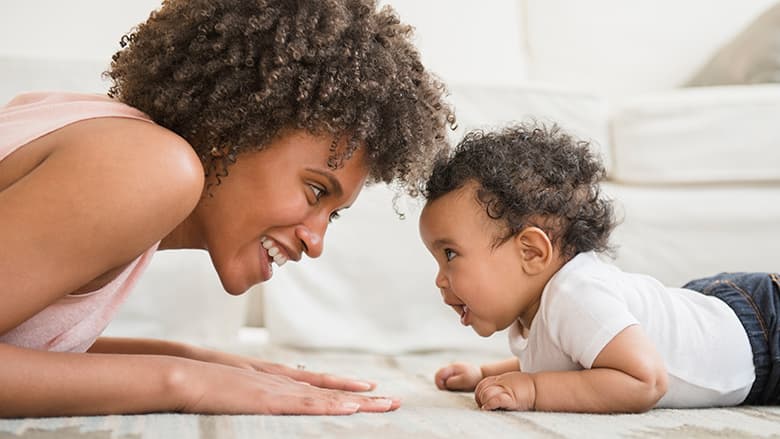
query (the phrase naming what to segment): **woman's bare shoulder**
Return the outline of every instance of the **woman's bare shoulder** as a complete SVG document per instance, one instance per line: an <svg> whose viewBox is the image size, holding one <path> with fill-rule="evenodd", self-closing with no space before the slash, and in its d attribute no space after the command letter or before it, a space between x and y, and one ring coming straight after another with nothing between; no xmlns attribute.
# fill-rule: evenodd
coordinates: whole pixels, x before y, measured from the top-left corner
<svg viewBox="0 0 780 439"><path fill-rule="evenodd" d="M0 332L64 294L74 291L101 275L131 261L169 233L189 215L201 197L203 185L203 168L196 154L185 140L160 126L139 120L110 118L84 120L63 128L29 146L46 152L40 161L20 178L0 191L0 245L5 249L0 255L0 282L7 292L18 291L26 295L7 294L3 301L14 313L0 318ZM45 276L30 276L33 267Z"/></svg>
<svg viewBox="0 0 780 439"><path fill-rule="evenodd" d="M140 120L121 118L101 118L81 122L65 128L61 132L60 145L49 159L71 163L70 178L81 180L81 188L94 199L115 206L117 210L112 212L111 221L115 223L126 217L129 221L142 221L148 226L159 224L160 231L165 231L179 224L194 208L201 197L204 183L204 169L196 153L186 140L161 126Z"/></svg>
<svg viewBox="0 0 780 439"><path fill-rule="evenodd" d="M169 193L173 199L190 202L192 208L201 195L204 179L204 170L196 153L187 141L173 132L158 125L140 120L125 118L100 118L83 121L62 129L57 140L59 145L52 155L70 155L74 158L81 158L87 162L82 165L90 175L99 179L108 179L116 181L129 180L137 190L144 189L154 189L161 197ZM122 196L127 192L119 188L114 192L114 196ZM149 202L154 202L156 197L149 197Z"/></svg>

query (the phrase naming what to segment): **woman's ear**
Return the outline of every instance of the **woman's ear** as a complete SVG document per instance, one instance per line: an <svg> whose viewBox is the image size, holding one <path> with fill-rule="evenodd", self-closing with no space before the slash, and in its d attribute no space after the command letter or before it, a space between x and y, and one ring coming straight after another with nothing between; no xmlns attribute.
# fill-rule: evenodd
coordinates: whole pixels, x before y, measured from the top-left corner
<svg viewBox="0 0 780 439"><path fill-rule="evenodd" d="M524 271L531 276L545 271L554 260L553 247L548 235L540 228L533 226L527 227L521 231L513 238L516 246L521 256L521 264Z"/></svg>

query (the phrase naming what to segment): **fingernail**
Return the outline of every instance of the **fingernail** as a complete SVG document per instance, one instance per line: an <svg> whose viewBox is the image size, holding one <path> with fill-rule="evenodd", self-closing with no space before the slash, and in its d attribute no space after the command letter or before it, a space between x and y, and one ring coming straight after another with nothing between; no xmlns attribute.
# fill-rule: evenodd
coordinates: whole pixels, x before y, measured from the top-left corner
<svg viewBox="0 0 780 439"><path fill-rule="evenodd" d="M379 398L381 399L375 399L375 402L383 406L387 406L388 407L392 406L393 402L391 399L383 398Z"/></svg>
<svg viewBox="0 0 780 439"><path fill-rule="evenodd" d="M346 403L342 403L341 407L345 410L351 412L355 412L360 408L360 404L359 403L351 402L344 402Z"/></svg>
<svg viewBox="0 0 780 439"><path fill-rule="evenodd" d="M358 386L363 390L370 390L373 388L373 384L368 382L357 382Z"/></svg>

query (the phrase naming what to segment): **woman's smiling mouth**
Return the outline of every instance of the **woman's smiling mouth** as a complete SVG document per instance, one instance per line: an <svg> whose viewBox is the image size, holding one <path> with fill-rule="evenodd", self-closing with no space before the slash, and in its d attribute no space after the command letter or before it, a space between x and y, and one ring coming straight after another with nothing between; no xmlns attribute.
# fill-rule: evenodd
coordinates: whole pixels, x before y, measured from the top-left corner
<svg viewBox="0 0 780 439"><path fill-rule="evenodd" d="M264 235L261 239L261 243L263 247L266 251L269 257L269 261L272 260L280 267L286 263L288 259L282 253L280 249L276 245L274 241Z"/></svg>

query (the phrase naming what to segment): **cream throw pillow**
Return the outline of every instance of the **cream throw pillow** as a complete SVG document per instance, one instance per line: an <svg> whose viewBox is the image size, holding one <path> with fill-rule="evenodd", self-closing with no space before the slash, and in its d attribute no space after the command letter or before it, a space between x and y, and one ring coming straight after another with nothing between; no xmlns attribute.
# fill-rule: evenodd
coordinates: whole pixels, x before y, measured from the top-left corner
<svg viewBox="0 0 780 439"><path fill-rule="evenodd" d="M747 84L780 82L780 2L763 13L732 40L715 53L712 58L685 86L706 86Z"/></svg>

